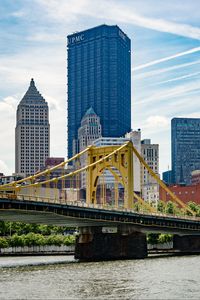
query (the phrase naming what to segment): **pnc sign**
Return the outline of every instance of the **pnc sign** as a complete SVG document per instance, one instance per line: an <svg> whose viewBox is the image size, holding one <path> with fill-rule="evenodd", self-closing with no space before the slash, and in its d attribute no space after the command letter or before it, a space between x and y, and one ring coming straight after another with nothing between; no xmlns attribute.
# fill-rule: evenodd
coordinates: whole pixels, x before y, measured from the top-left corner
<svg viewBox="0 0 200 300"><path fill-rule="evenodd" d="M83 41L84 39L84 34L79 34L81 35L78 35L68 38L68 44L72 44Z"/></svg>

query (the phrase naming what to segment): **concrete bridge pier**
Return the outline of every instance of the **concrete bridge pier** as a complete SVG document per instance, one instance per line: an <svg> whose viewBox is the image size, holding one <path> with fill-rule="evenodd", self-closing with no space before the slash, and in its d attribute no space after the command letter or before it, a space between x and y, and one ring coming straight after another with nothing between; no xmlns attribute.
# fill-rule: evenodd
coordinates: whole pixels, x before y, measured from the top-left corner
<svg viewBox="0 0 200 300"><path fill-rule="evenodd" d="M180 251L180 253L190 254L195 253L200 253L200 235L174 235L173 240L173 248Z"/></svg>
<svg viewBox="0 0 200 300"><path fill-rule="evenodd" d="M109 260L126 259L143 258L147 257L147 245L146 236L144 233L133 231L131 227L126 226L120 227L90 227L80 228L80 235L77 237L75 249L75 258L84 261L94 261Z"/></svg>

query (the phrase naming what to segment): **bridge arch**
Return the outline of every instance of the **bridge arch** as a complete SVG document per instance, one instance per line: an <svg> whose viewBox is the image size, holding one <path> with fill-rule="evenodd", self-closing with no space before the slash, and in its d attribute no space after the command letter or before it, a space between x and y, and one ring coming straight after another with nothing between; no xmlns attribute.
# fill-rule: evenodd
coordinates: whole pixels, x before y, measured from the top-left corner
<svg viewBox="0 0 200 300"><path fill-rule="evenodd" d="M127 146L117 151L111 156L106 159L106 155L107 156L119 148L119 146L110 146L98 147L92 146L88 151L88 165L89 165L102 158L105 158L101 163L95 165L88 168L87 173L87 189L86 200L87 204L96 204L96 192L98 179L105 170L109 170L117 181L121 183L124 187L124 208L132 208L133 190L133 164L132 143L128 141ZM117 169L121 177L113 170Z"/></svg>

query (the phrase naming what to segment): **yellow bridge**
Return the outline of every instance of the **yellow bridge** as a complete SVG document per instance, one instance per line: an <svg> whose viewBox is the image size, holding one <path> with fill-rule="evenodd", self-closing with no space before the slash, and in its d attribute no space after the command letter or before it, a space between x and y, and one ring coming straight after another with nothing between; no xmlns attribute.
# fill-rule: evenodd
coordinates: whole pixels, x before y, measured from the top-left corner
<svg viewBox="0 0 200 300"><path fill-rule="evenodd" d="M72 203L81 204L87 206L92 206L108 208L112 207L120 210L124 209L135 210L135 209L153 213L157 212L157 207L153 206L142 199L141 195L134 192L134 177L139 175L133 173L133 157L136 156L142 167L147 169L151 177L171 196L171 200L179 206L184 213L189 212L190 215L194 215L194 212L173 193L170 190L158 176L147 164L130 141L120 146L106 146L100 147L90 146L81 152L69 159L53 167L37 173L31 176L0 186L0 197L5 197L15 199L26 199L34 201L41 201L59 203ZM106 171L112 175L114 180L114 192L110 195L109 200L106 191ZM65 168L69 163L73 163L74 169L66 174ZM52 174L55 174L55 171L62 169L63 174L52 178ZM65 181L70 179L70 186L67 190L65 187ZM123 187L123 192L121 197L119 197L119 186ZM81 195L81 188L85 189L86 193L85 197Z"/></svg>
<svg viewBox="0 0 200 300"><path fill-rule="evenodd" d="M200 219L196 217L194 212L174 194L170 190L146 163L130 141L120 146L106 146L100 147L90 146L64 162L28 177L0 186L0 220L19 221L70 226L79 228L80 234L76 241L75 258L90 260L132 258L143 258L147 256L147 250L146 231L174 233L174 243L176 250L184 252L200 252ZM148 203L138 194L134 192L134 177L139 175L134 173L133 162L136 156L142 168L146 168L149 174L171 197L171 201L177 204L180 212L176 215L169 215L158 212L157 207ZM108 196L107 184L108 179L108 172L112 177L112 183L113 189ZM66 180L69 185L66 189Z"/></svg>

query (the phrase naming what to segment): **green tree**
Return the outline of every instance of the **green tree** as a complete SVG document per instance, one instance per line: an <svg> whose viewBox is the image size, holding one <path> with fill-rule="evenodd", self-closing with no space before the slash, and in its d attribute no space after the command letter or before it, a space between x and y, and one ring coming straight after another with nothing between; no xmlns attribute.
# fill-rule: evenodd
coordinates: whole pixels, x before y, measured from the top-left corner
<svg viewBox="0 0 200 300"><path fill-rule="evenodd" d="M200 205L197 204L197 203L190 201L187 203L188 206L196 215L197 216L199 217L200 215ZM186 211L187 215L193 215L191 213L187 211L187 213Z"/></svg>
<svg viewBox="0 0 200 300"><path fill-rule="evenodd" d="M51 235L47 237L46 240L47 245L52 245L61 246L64 242L64 236L62 235Z"/></svg>
<svg viewBox="0 0 200 300"><path fill-rule="evenodd" d="M168 201L165 208L165 213L170 214L176 214L177 208L176 204L174 202L170 201Z"/></svg>
<svg viewBox="0 0 200 300"><path fill-rule="evenodd" d="M171 242L173 238L173 235L169 234L160 234L158 238L158 243L164 243Z"/></svg>
<svg viewBox="0 0 200 300"><path fill-rule="evenodd" d="M10 222L8 222L0 221L0 235L3 236L8 235L10 232Z"/></svg>
<svg viewBox="0 0 200 300"><path fill-rule="evenodd" d="M159 233L148 233L147 236L147 243L152 244L157 244L158 243Z"/></svg>
<svg viewBox="0 0 200 300"><path fill-rule="evenodd" d="M164 201L160 200L159 202L158 200L157 210L160 212L164 213L165 211L165 207L166 205Z"/></svg>
<svg viewBox="0 0 200 300"><path fill-rule="evenodd" d="M14 247L20 246L24 246L25 245L25 241L23 237L24 236L19 236L16 234L14 234L14 235L8 238L8 240L9 246Z"/></svg>
<svg viewBox="0 0 200 300"><path fill-rule="evenodd" d="M0 248L5 248L9 247L9 244L6 238L4 238L0 237Z"/></svg>
<svg viewBox="0 0 200 300"><path fill-rule="evenodd" d="M67 246L75 243L76 239L76 237L72 235L68 235L70 236L65 236L63 242L63 244Z"/></svg>

